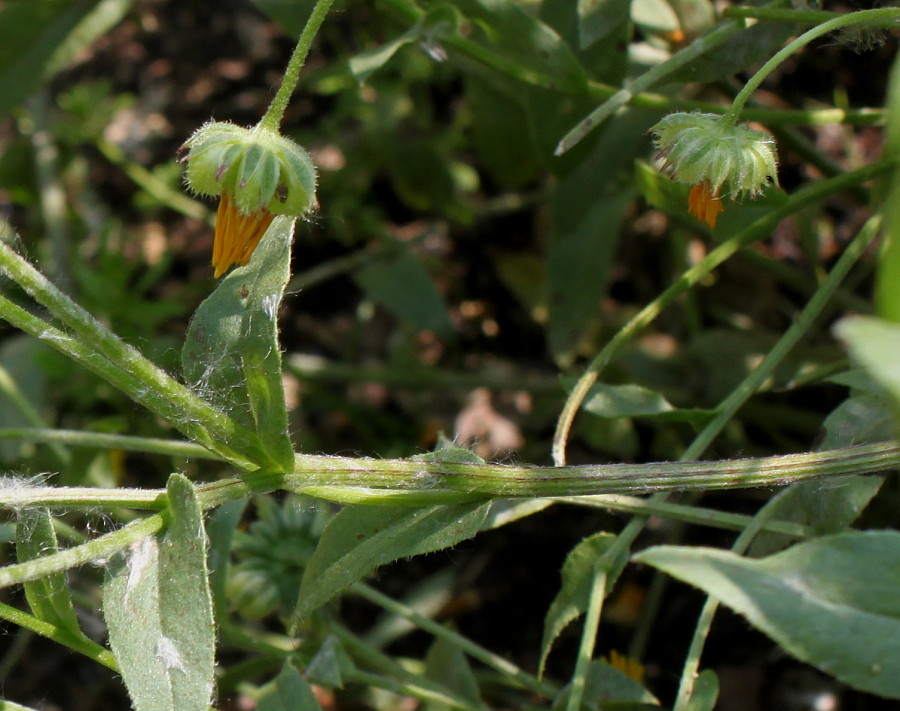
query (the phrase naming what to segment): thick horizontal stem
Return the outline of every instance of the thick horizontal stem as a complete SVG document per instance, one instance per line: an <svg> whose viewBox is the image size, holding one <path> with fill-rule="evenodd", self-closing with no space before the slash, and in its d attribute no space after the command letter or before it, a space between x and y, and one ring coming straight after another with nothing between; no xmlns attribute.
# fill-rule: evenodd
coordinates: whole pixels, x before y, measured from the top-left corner
<svg viewBox="0 0 900 711"><path fill-rule="evenodd" d="M828 451L760 458L702 462L536 467L401 460L383 460L297 455L293 475L261 470L247 473L242 479L224 480L198 486L200 504L205 510L256 493L282 489L356 503L404 505L442 504L473 498L560 497L606 494L629 494L665 491L779 486L812 479L874 473L900 467L900 442L892 441ZM49 487L10 477L0 486L0 507L15 508L42 505L50 507L124 507L161 510L166 508L165 490ZM165 526L165 510L86 543L44 557L0 568L0 589L113 555L146 535L153 535Z"/></svg>
<svg viewBox="0 0 900 711"><path fill-rule="evenodd" d="M562 497L613 494L642 494L659 492L780 486L812 479L876 473L900 467L900 442L890 441L827 451L746 459L638 464L612 464L554 467L471 464L412 460L352 458L311 455L296 455L294 472L288 476L262 470L245 474L242 479L230 479L198 486L202 507L209 509L253 493L284 489L344 502L401 505L439 504L479 498ZM16 508L28 505L63 506L116 506L157 510L165 507L164 490L83 488L35 486L23 481L0 489L0 506Z"/></svg>
<svg viewBox="0 0 900 711"><path fill-rule="evenodd" d="M758 458L715 461L593 465L557 467L534 467L486 464L482 465L408 460L373 460L297 455L294 474L285 477L284 488L300 492L318 487L345 489L349 495L354 488L363 487L374 492L386 488L398 494L405 491L432 494L437 500L442 495L479 494L485 497L553 497L601 494L641 494L655 492L779 486L810 479L880 472L900 466L900 443L892 441L836 450ZM399 494L390 503L401 504L404 498Z"/></svg>

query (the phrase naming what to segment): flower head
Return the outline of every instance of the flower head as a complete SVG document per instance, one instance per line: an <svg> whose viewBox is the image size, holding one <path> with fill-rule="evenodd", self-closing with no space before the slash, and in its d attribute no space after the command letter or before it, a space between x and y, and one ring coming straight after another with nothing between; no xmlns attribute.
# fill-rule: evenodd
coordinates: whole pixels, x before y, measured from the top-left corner
<svg viewBox="0 0 900 711"><path fill-rule="evenodd" d="M724 116L702 113L675 113L667 116L650 129L660 158L664 159L664 167L676 181L693 185L689 198L689 207L692 214L714 227L718 213L722 212L721 198L726 195L733 200L748 195L754 198L770 184L777 184L777 157L774 147L774 141L768 134L749 128L746 124L736 125Z"/></svg>
<svg viewBox="0 0 900 711"><path fill-rule="evenodd" d="M197 194L207 196L221 196L216 222L213 257L216 278L233 266L246 264L275 215L301 216L315 209L316 171L310 157L303 148L275 131L259 126L247 128L224 122L212 122L204 125L194 133L182 147L186 152L183 161L187 164L185 178L187 185Z"/></svg>

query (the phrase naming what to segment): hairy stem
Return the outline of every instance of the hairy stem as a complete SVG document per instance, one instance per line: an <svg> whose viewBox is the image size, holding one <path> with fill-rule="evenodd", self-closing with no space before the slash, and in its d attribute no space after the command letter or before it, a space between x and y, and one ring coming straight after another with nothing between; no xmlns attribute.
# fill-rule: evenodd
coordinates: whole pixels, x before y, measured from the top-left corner
<svg viewBox="0 0 900 711"><path fill-rule="evenodd" d="M317 1L303 30L286 68L280 85L264 116L258 126L274 131L278 131L290 98L297 86L301 72L313 41L334 0L317 0Z"/></svg>
<svg viewBox="0 0 900 711"><path fill-rule="evenodd" d="M65 331L34 315L5 298L0 297L0 317L87 367L183 432L191 439L216 452L237 466L253 469L256 436L235 423L233 419L200 398L193 392L170 376L117 336L61 291L6 243L0 240L0 269L70 330Z"/></svg>
<svg viewBox="0 0 900 711"><path fill-rule="evenodd" d="M735 98L727 115L728 120L736 122L742 111L745 103L762 82L782 63L798 50L818 37L851 25L887 27L894 26L900 16L900 8L881 8L872 10L867 10L841 15L812 28L789 43L764 64L751 78Z"/></svg>

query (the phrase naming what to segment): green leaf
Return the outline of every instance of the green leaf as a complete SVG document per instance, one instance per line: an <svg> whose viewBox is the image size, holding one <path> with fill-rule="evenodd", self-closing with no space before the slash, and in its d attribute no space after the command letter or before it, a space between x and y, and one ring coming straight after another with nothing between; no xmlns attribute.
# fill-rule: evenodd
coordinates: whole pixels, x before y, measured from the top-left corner
<svg viewBox="0 0 900 711"><path fill-rule="evenodd" d="M710 0L668 0L677 15L682 30L687 37L693 37L701 34L715 25L716 21L716 15L715 10Z"/></svg>
<svg viewBox="0 0 900 711"><path fill-rule="evenodd" d="M784 45L786 40L796 33L796 27L793 23L781 22L758 22L732 37L726 42L701 55L690 63L670 74L665 79L667 84L694 82L709 83L728 77L762 60L767 59Z"/></svg>
<svg viewBox="0 0 900 711"><path fill-rule="evenodd" d="M796 484L784 490L766 504L766 513L771 519L799 523L810 527L815 534L829 534L844 531L856 520L882 486L884 479L879 476L856 476L818 481L813 481ZM763 532L755 538L750 555L757 556L770 554L788 545L793 540L783 535Z"/></svg>
<svg viewBox="0 0 900 711"><path fill-rule="evenodd" d="M350 58L349 62L350 70L358 83L362 84L366 82L370 76L383 67L402 47L416 42L419 37L419 26L415 25L407 31L393 39L377 47L365 51Z"/></svg>
<svg viewBox="0 0 900 711"><path fill-rule="evenodd" d="M132 545L127 561L120 560L109 569L104 589L104 614L109 630L110 643L136 711L208 711L213 689L215 658L215 631L207 573L206 542L201 513L192 484L179 473L169 477L167 488L171 521L162 540L150 535Z"/></svg>
<svg viewBox="0 0 900 711"><path fill-rule="evenodd" d="M554 240L548 252L547 290L550 320L548 337L552 351L559 362L566 364L575 358L580 341L596 322L600 300L606 289L609 264L618 241L619 229L626 211L635 197L632 177L634 157L646 151L645 131L655 118L646 112L628 110L609 121L584 159L558 182L553 197L553 224Z"/></svg>
<svg viewBox="0 0 900 711"><path fill-rule="evenodd" d="M329 635L324 641L319 649L304 671L305 678L311 683L328 688L343 688L344 676L353 671L353 664L337 637Z"/></svg>
<svg viewBox="0 0 900 711"><path fill-rule="evenodd" d="M539 676L543 674L546 661L555 640L567 625L586 612L589 603L592 584L597 573L596 564L617 538L613 534L599 533L584 539L570 551L562 568L562 584L545 617L539 669ZM627 561L627 551L623 551L620 557L612 561L607 571L607 593L612 588Z"/></svg>
<svg viewBox="0 0 900 711"><path fill-rule="evenodd" d="M251 0L253 4L277 23L284 33L293 38L298 38L306 24L315 5L315 0Z"/></svg>
<svg viewBox="0 0 900 711"><path fill-rule="evenodd" d="M615 86L620 86L629 70L628 50L633 30L630 19L629 3L621 0L603 0L593 3L582 2L574 3L569 0L545 0L540 7L540 18L558 32L591 78ZM557 141L574 123L597 105L586 105L580 117L572 117L568 126L561 129L556 137Z"/></svg>
<svg viewBox="0 0 900 711"><path fill-rule="evenodd" d="M577 8L579 23L579 49L587 49L613 32L629 19L629 8L631 4L628 0L578 0Z"/></svg>
<svg viewBox="0 0 900 711"><path fill-rule="evenodd" d="M5 3L0 9L0 116L6 115L67 64L82 50L120 21L131 7L133 0L75 0L43 0L39 2L23 2Z"/></svg>
<svg viewBox="0 0 900 711"><path fill-rule="evenodd" d="M472 132L472 144L485 168L498 183L509 188L522 187L534 180L540 167L540 160L533 142L533 138L528 126L523 105L509 96L508 92L475 74L471 73L465 75L465 95Z"/></svg>
<svg viewBox="0 0 900 711"><path fill-rule="evenodd" d="M404 248L389 256L371 262L354 273L355 280L375 302L386 308L399 318L418 329L430 330L447 339L453 335L453 326L442 298L427 271L420 261Z"/></svg>
<svg viewBox="0 0 900 711"><path fill-rule="evenodd" d="M469 39L488 46L503 58L522 68L527 68L556 78L563 92L583 92L587 87L587 77L581 65L566 44L553 29L528 13L517 4L503 0L457 0L453 5L471 21L473 30L469 35Z"/></svg>
<svg viewBox="0 0 900 711"><path fill-rule="evenodd" d="M403 136L391 132L380 139L380 149L393 188L404 203L416 211L425 212L434 212L463 221L467 220L467 210L462 207L457 195L457 184L453 172L453 162L447 137ZM407 250L399 249L397 255Z"/></svg>
<svg viewBox="0 0 900 711"><path fill-rule="evenodd" d="M450 690L458 697L470 703L472 707L479 707L481 703L481 695L478 683L465 655L458 645L443 637L438 637L430 647L425 658L425 676ZM433 702L426 705L427 711L448 711L449 707L443 704Z"/></svg>
<svg viewBox="0 0 900 711"><path fill-rule="evenodd" d="M823 424L825 435L818 449L825 450L851 446L864 443L872 443L891 439L895 433L895 418L891 400L880 386L871 378L860 370L855 369L841 374L843 378L837 377L830 379L834 382L843 382L851 387L851 395L830 413Z"/></svg>
<svg viewBox="0 0 900 711"><path fill-rule="evenodd" d="M35 616L77 637L83 637L72 602L65 573L55 573L24 583L24 589L28 603ZM20 563L57 552L57 540L50 514L46 508L28 508L18 511L16 531L16 555Z"/></svg>
<svg viewBox="0 0 900 711"><path fill-rule="evenodd" d="M208 557L210 588L213 599L216 619L222 620L226 619L228 607L226 591L232 544L237 527L247 506L247 499L239 499L220 505L210 517L207 527L210 544Z"/></svg>
<svg viewBox="0 0 900 711"><path fill-rule="evenodd" d="M660 569L699 588L728 605L797 658L816 667L859 690L895 699L900 698L900 597L896 596L900 581L900 568L892 563L900 557L900 533L890 531L845 533L805 542L759 561L716 549L669 546L653 547L635 556L634 560Z"/></svg>
<svg viewBox="0 0 900 711"><path fill-rule="evenodd" d="M900 325L883 319L872 317L853 316L844 319L837 323L834 330L836 335L845 342L853 361L859 365L877 382L884 388L893 401L895 408L900 408L900 364L896 357L900 347Z"/></svg>
<svg viewBox="0 0 900 711"><path fill-rule="evenodd" d="M641 683L603 661L592 661L587 672L581 708L587 711L660 711L659 702ZM569 686L554 700L553 711L562 711L567 708Z"/></svg>
<svg viewBox="0 0 900 711"><path fill-rule="evenodd" d="M599 383L591 387L583 406L586 411L599 417L610 419L638 417L654 417L658 419L670 421L686 421L697 427L701 427L717 414L715 410L693 409L684 409L676 408L659 393L635 384L615 385Z"/></svg>
<svg viewBox="0 0 900 711"><path fill-rule="evenodd" d="M599 383L592 387L583 405L585 410L597 416L613 419L621 417L630 417L646 415L655 415L672 411L676 409L659 393L634 384L616 385Z"/></svg>
<svg viewBox="0 0 900 711"><path fill-rule="evenodd" d="M669 215L674 215L684 218L688 218L688 197L690 186L677 182L665 175L643 160L636 160L635 165L635 179L639 192L649 205L658 209Z"/></svg>
<svg viewBox="0 0 900 711"><path fill-rule="evenodd" d="M233 270L196 311L189 327L182 353L182 365L185 378L201 396L256 433L267 464L283 471L293 471L293 449L288 432L288 423L281 374L281 355L278 339L277 314L290 273L290 251L294 222L293 218L277 217L265 234L247 266ZM244 443L252 448L254 443Z"/></svg>
<svg viewBox="0 0 900 711"><path fill-rule="evenodd" d="M671 5L665 0L634 0L631 5L631 18L635 24L643 29L651 32L671 34L681 30L678 17Z"/></svg>
<svg viewBox="0 0 900 711"><path fill-rule="evenodd" d="M694 683L693 692L686 706L686 711L713 711L719 694L719 682L716 673L711 669L706 669L700 673Z"/></svg>
<svg viewBox="0 0 900 711"><path fill-rule="evenodd" d="M288 660L276 678L261 688L256 707L258 711L321 711L321 707L309 685Z"/></svg>
<svg viewBox="0 0 900 711"><path fill-rule="evenodd" d="M372 74L379 70L405 45L417 43L439 43L441 39L456 33L458 29L459 20L458 16L451 6L440 6L429 11L407 31L384 44L356 55L349 60L351 72L360 84L365 83Z"/></svg>
<svg viewBox="0 0 900 711"><path fill-rule="evenodd" d="M317 548L304 573L293 621L293 628L304 622L313 611L351 586L377 567L398 559L435 551L449 547L476 534L487 516L491 504L477 503L418 508L394 507L348 506L338 513L325 528Z"/></svg>
<svg viewBox="0 0 900 711"><path fill-rule="evenodd" d="M0 698L0 711L40 711L32 707L28 707L11 701Z"/></svg>
<svg viewBox="0 0 900 711"><path fill-rule="evenodd" d="M795 484L780 492L766 504L765 514L768 519L795 522L809 526L817 535L839 533L849 528L879 491L884 481L882 476L862 475ZM894 432L894 420L889 401L881 391L871 391L874 383L858 371L850 378L866 388L846 400L831 413L824 423L825 435L818 449L822 451L891 439ZM794 539L780 534L761 532L754 541L749 553L754 557L770 554L787 546Z"/></svg>

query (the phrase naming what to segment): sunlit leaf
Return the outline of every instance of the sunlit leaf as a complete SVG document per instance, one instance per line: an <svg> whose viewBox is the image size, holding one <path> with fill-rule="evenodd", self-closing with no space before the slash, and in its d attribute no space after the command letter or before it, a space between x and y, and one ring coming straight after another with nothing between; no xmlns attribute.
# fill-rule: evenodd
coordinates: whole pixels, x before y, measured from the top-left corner
<svg viewBox="0 0 900 711"><path fill-rule="evenodd" d="M294 220L279 216L265 234L247 266L237 268L223 278L217 288L198 308L191 322L182 351L182 365L186 380L206 399L220 408L249 430L255 432L268 463L286 471L293 470L293 449L287 429L287 417L281 373L281 354L278 339L277 314L290 273L290 252Z"/></svg>
<svg viewBox="0 0 900 711"><path fill-rule="evenodd" d="M749 559L718 549L659 546L640 553L633 559L662 570L705 591L745 617L755 627L769 636L795 657L818 668L857 689L895 699L900 698L900 597L895 593L900 585L900 569L890 563L900 557L900 533L889 531L845 533L808 541L763 559Z"/></svg>
<svg viewBox="0 0 900 711"><path fill-rule="evenodd" d="M477 503L417 508L353 506L346 507L333 518L324 531L317 548L304 573L293 625L301 623L317 608L342 592L376 568L394 560L447 548L476 534L482 525L490 507L487 503Z"/></svg>
<svg viewBox="0 0 900 711"><path fill-rule="evenodd" d="M172 474L167 487L171 523L163 537L148 536L132 545L125 560L118 560L109 567L104 588L104 616L108 626L110 643L136 711L207 711L212 697L215 662L215 629L207 574L206 543L201 511L192 484L182 475Z"/></svg>

